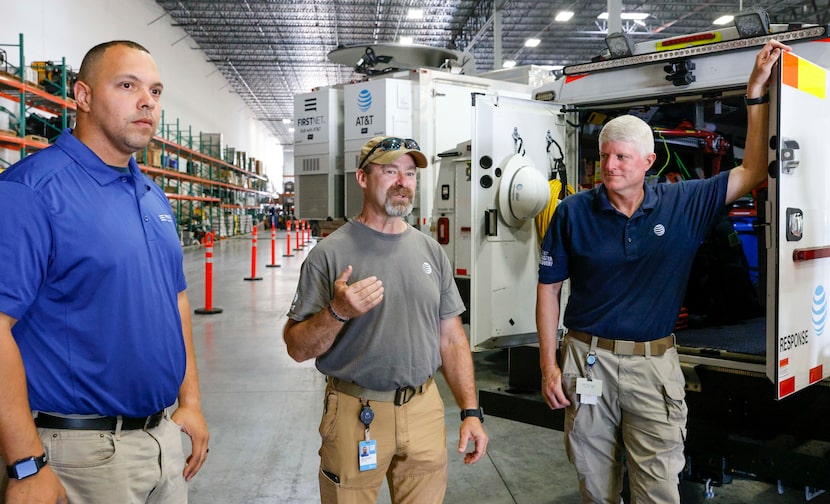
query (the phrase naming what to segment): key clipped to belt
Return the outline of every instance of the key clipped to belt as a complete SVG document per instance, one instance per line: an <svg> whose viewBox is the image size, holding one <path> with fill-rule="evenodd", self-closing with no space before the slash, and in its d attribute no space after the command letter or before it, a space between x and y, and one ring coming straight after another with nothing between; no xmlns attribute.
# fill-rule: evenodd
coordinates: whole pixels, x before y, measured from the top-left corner
<svg viewBox="0 0 830 504"><path fill-rule="evenodd" d="M581 404L597 404L598 400L602 393L602 380L593 380L593 366L598 362L598 356L596 351L597 337L593 336L589 351L586 356L585 365L585 372L586 378L577 378L577 384L576 391L579 396L579 400Z"/></svg>
<svg viewBox="0 0 830 504"><path fill-rule="evenodd" d="M358 452L359 466L360 471L372 470L377 468L377 463L376 440L370 439L370 425L374 418L374 413L367 400L366 404L363 404L359 413L359 418L365 427L364 436L364 440L359 442L359 448Z"/></svg>

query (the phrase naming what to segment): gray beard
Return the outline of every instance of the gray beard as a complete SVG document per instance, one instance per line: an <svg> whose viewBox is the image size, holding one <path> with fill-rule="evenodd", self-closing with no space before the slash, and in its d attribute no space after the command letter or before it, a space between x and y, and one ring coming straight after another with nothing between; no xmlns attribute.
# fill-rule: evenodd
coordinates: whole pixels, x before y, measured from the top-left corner
<svg viewBox="0 0 830 504"><path fill-rule="evenodd" d="M397 205L393 204L390 200L385 203L385 209L388 215L394 217L406 217L412 212L414 204L410 203L405 206Z"/></svg>

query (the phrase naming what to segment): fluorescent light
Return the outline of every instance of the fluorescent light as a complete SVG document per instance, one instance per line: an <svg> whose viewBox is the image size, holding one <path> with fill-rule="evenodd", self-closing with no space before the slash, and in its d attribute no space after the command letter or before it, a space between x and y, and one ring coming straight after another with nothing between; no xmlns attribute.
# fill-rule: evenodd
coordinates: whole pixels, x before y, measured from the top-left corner
<svg viewBox="0 0 830 504"><path fill-rule="evenodd" d="M734 16L730 15L725 15L718 18L713 21L713 24L718 25L725 25L730 23L734 20Z"/></svg>
<svg viewBox="0 0 830 504"><path fill-rule="evenodd" d="M415 8L410 8L408 12L407 17L409 19L423 19L424 15L424 11L423 9Z"/></svg>
<svg viewBox="0 0 830 504"><path fill-rule="evenodd" d="M555 21L560 22L565 22L569 20L574 16L574 12L568 11L559 11L555 17Z"/></svg>
<svg viewBox="0 0 830 504"><path fill-rule="evenodd" d="M512 68L516 66L517 62L513 60L505 60L503 63L502 67L505 68Z"/></svg>
<svg viewBox="0 0 830 504"><path fill-rule="evenodd" d="M293 133L295 132L295 128L293 127L289 127L288 130L289 133Z"/></svg>
<svg viewBox="0 0 830 504"><path fill-rule="evenodd" d="M283 120L282 118L282 123L285 124L291 124L291 119L285 118Z"/></svg>
<svg viewBox="0 0 830 504"><path fill-rule="evenodd" d="M412 36L401 36L399 42L400 40L400 44L405 45L412 45L414 41Z"/></svg>
<svg viewBox="0 0 830 504"><path fill-rule="evenodd" d="M541 43L540 39L534 38L530 38L525 41L524 46L532 48L536 47Z"/></svg>
<svg viewBox="0 0 830 504"><path fill-rule="evenodd" d="M640 21L644 20L651 15L647 13L621 13L621 19L624 20L640 20ZM608 19L608 12L602 12L596 19L604 19L602 20Z"/></svg>

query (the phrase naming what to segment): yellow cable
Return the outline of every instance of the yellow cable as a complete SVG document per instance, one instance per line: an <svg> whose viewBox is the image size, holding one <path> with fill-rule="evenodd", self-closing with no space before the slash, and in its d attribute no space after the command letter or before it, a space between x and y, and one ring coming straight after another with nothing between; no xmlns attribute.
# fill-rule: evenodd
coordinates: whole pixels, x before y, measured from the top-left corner
<svg viewBox="0 0 830 504"><path fill-rule="evenodd" d="M535 218L535 223L540 247L553 216L557 205L559 201L558 197L561 189L561 181L557 179L549 181L551 197L547 205ZM567 185L567 194L571 195L575 193L574 189L571 185Z"/></svg>

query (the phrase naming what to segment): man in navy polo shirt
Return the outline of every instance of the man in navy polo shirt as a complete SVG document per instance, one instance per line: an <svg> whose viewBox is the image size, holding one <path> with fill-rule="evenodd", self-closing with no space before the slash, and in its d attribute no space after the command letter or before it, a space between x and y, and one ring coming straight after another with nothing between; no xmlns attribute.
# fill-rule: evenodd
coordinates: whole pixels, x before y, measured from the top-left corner
<svg viewBox="0 0 830 504"><path fill-rule="evenodd" d="M583 502L619 504L622 487L623 453L627 459L632 503L679 503L678 476L685 463L683 451L687 413L684 384L672 333L698 244L722 209L766 179L768 106L765 91L772 68L785 46L773 39L757 54L747 89L748 124L743 165L709 179L647 187L644 178L655 159L652 129L635 116L620 116L607 123L599 135L602 184L595 189L570 196L560 203L543 242L537 291L537 326L540 343L543 397L552 409L566 407L565 433L566 451L578 474ZM563 319L568 331L563 342L563 368L557 366L556 345L562 282L569 277L571 291Z"/></svg>
<svg viewBox="0 0 830 504"><path fill-rule="evenodd" d="M147 145L160 122L162 84L155 62L145 48L131 41L114 41L94 47L85 55L74 90L77 107L77 127L63 132L54 145L25 158L0 175L0 346L0 466L7 466L7 488L0 496L8 503L50 502L103 503L127 502L178 503L187 501L186 481L198 472L207 455L208 429L202 413L181 250L172 209L160 188L141 173L131 154ZM180 430L190 435L193 453L185 460ZM167 409L178 400L178 408L169 417Z"/></svg>

